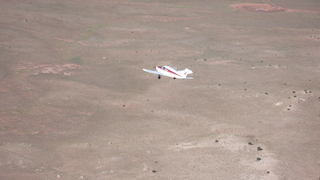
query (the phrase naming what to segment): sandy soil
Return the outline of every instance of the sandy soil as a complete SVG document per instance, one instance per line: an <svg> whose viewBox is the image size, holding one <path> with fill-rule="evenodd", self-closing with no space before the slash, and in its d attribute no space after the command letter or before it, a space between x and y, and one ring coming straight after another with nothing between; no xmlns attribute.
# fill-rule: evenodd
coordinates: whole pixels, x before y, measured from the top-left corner
<svg viewBox="0 0 320 180"><path fill-rule="evenodd" d="M21 1L5 0L0 3L0 174L0 179L44 180L49 179L230 179L264 179L268 180L297 179L320 180L320 23L320 2L309 0L250 1L232 0L198 1L118 1L98 0L94 1L76 0L27 0ZM145 73L141 68L152 69L157 65L169 65L178 69L190 68L193 72L194 80L175 80L165 77L158 80L156 75Z"/></svg>

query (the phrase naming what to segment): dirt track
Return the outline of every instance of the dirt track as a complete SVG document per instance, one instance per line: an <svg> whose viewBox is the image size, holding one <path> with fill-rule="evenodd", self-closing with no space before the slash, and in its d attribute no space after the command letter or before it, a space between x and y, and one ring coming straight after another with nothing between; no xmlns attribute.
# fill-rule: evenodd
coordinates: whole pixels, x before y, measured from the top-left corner
<svg viewBox="0 0 320 180"><path fill-rule="evenodd" d="M12 1L7 0L0 3L0 51L0 179L184 179L320 179L320 173L320 103L320 49L320 6L319 2L297 0L289 1L262 1L258 4L254 1L229 1L219 0L212 2L204 1L162 2L136 1L94 1L74 0L68 1L38 0ZM156 75L145 73L142 68L151 69L157 65L168 65L181 69L188 68L193 71L194 80L176 80L164 77L158 80Z"/></svg>

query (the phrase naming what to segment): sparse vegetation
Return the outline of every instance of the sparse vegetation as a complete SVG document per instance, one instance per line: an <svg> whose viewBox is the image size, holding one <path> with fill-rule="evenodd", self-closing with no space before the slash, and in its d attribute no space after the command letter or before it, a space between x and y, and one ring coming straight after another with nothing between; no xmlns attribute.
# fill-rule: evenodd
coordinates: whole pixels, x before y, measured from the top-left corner
<svg viewBox="0 0 320 180"><path fill-rule="evenodd" d="M250 145L255 145L251 142L247 143Z"/></svg>
<svg viewBox="0 0 320 180"><path fill-rule="evenodd" d="M260 147L257 147L258 152L259 151L260 151L264 150Z"/></svg>
<svg viewBox="0 0 320 180"><path fill-rule="evenodd" d="M260 161L262 159L259 157L258 156L257 161Z"/></svg>
<svg viewBox="0 0 320 180"><path fill-rule="evenodd" d="M87 39L92 36L97 29L101 29L99 28L106 26L103 24L99 24L101 25L92 26L94 27L89 27L84 35L80 40L83 40Z"/></svg>
<svg viewBox="0 0 320 180"><path fill-rule="evenodd" d="M69 60L71 63L78 64L78 65L83 64L84 60L83 62L83 58L82 60L79 56L75 56L77 57L74 57Z"/></svg>

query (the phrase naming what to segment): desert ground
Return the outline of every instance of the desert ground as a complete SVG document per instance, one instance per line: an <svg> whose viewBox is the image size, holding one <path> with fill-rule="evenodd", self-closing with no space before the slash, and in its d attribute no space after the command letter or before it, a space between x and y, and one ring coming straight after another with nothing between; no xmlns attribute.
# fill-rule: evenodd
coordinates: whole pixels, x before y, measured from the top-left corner
<svg viewBox="0 0 320 180"><path fill-rule="evenodd" d="M320 180L320 0L233 0L169 1L129 0L125 1L93 0L1 0L0 8L0 180L21 179L25 180L88 179L92 180L119 179L148 179L277 180L293 179ZM180 70L188 68L193 71L193 80L181 80L164 77L158 80L157 75L146 73L142 69L153 69L158 65L169 65Z"/></svg>

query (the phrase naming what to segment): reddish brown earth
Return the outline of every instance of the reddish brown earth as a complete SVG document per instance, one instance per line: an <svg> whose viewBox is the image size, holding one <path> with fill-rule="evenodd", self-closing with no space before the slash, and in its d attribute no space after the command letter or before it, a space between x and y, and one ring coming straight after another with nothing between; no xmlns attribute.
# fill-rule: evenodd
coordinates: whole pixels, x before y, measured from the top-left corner
<svg viewBox="0 0 320 180"><path fill-rule="evenodd" d="M266 179L270 180L295 179L319 180L320 176L320 61L320 2L311 0L245 1L218 0L214 1L145 1L29 0L19 1L3 0L0 6L0 179L44 180L49 179L243 179ZM178 69L190 68L193 72L194 80L174 80L165 76L158 80L156 75L145 73L142 68L152 69L157 65L169 65Z"/></svg>

